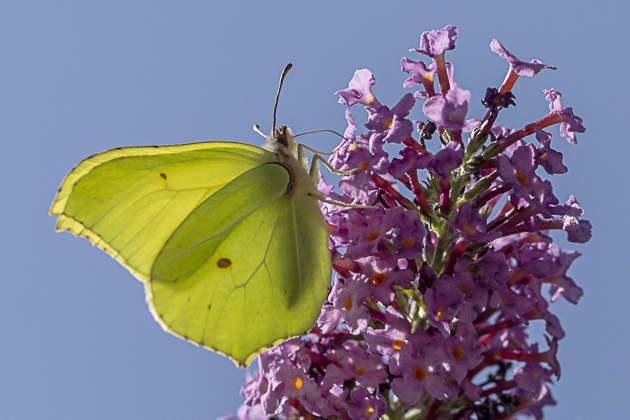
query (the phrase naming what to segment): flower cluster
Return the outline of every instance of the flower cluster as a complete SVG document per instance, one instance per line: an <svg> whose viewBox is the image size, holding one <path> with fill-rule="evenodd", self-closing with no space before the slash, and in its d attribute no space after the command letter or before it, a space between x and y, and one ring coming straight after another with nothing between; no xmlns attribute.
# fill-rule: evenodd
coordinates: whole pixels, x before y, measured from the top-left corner
<svg viewBox="0 0 630 420"><path fill-rule="evenodd" d="M550 303L561 297L576 305L583 292L566 273L579 252L561 250L548 235L550 230L564 230L570 242L584 243L591 238L591 226L573 195L562 205L554 194L550 180L541 179L539 167L549 175L567 173L561 153L551 148L551 134L542 130L559 123L559 135L575 145L577 133L585 132L581 119L560 103L561 94L553 89L544 90L551 112L517 131L494 124L501 110L516 104L512 89L519 76L531 77L544 69L556 69L537 60L522 62L494 39L490 48L510 64L507 76L500 88L488 88L482 101L488 112L481 120L466 119L471 93L455 83L452 63L445 62L445 52L454 48L458 30L450 25L440 30L422 33L420 47L412 50L430 57L430 63L402 58L402 70L411 74L403 86L420 86L422 90L407 94L391 109L378 101L372 91L375 80L369 69L357 70L348 87L336 93L347 107L361 103L368 113L367 132L359 135L350 110L346 110L348 125L343 141L328 161L338 171L353 171L339 182L339 190L322 180L319 189L333 200L360 205L366 208L343 208L323 202L322 207L330 234L330 244L335 280L316 326L307 336L290 340L258 356L259 371L244 385L245 405L239 411L239 419L296 418L385 419L510 419L520 415L541 419L543 406L555 404L547 385L561 374L556 351L564 333L557 317L550 312ZM540 319L545 326L543 349L529 337L528 324ZM407 117L419 98L426 121L411 121ZM431 154L425 143L438 136L441 149ZM533 134L536 141L528 144L524 139ZM399 157L389 156L397 145Z"/></svg>

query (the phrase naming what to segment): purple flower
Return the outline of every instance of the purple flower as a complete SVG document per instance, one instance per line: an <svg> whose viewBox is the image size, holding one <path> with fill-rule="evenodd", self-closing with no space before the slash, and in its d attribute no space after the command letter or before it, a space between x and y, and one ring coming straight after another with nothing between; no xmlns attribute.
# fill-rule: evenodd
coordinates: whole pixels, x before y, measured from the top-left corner
<svg viewBox="0 0 630 420"><path fill-rule="evenodd" d="M461 205L458 209L456 218L454 222L449 221L448 223L450 227L462 233L465 241L470 242L490 242L502 235L498 232L487 232L487 225L486 220L480 217L478 209L472 210L469 202L467 201Z"/></svg>
<svg viewBox="0 0 630 420"><path fill-rule="evenodd" d="M379 418L387 411L387 403L384 397L377 392L373 395L368 392L365 388L359 388L352 391L350 395L355 405L351 405L345 402L343 405L348 411L350 418L354 420L374 420Z"/></svg>
<svg viewBox="0 0 630 420"><path fill-rule="evenodd" d="M583 294L583 290L578 286L575 283L571 278L567 276L567 272L573 261L581 255L578 251L563 251L555 245L552 245L545 257L547 261L554 269L554 273L545 278L539 279L544 283L551 283L550 291L552 302L562 296L570 302L576 304Z"/></svg>
<svg viewBox="0 0 630 420"><path fill-rule="evenodd" d="M423 241L426 234L426 230L419 213L413 210L404 210L400 207L386 211L386 217L391 218L392 234L392 241L396 258L415 259L421 256L423 245Z"/></svg>
<svg viewBox="0 0 630 420"><path fill-rule="evenodd" d="M423 111L426 116L431 119L444 128L461 131L464 125L469 103L471 98L470 91L452 85L445 97L441 96L434 96L428 99L423 105Z"/></svg>
<svg viewBox="0 0 630 420"><path fill-rule="evenodd" d="M334 349L330 358L344 371L346 379L353 379L359 387L365 388L371 392L377 389L379 385L387 380L388 375L382 360L380 356L368 353L359 345L346 342L343 347Z"/></svg>
<svg viewBox="0 0 630 420"><path fill-rule="evenodd" d="M431 64L427 67L423 61L414 61L404 57L401 61L401 67L402 71L407 72L411 72L412 76L407 79L403 84L404 87L411 87L418 83L423 83L423 81L430 81L432 84L433 82L436 71L435 64Z"/></svg>
<svg viewBox="0 0 630 420"><path fill-rule="evenodd" d="M562 122L560 126L560 135L568 140L572 144L577 144L575 133L584 133L586 129L582 124L583 120L579 117L574 115L571 107L563 109L561 102L561 93L552 89L546 89L542 91L546 94L546 98L550 103L550 111L560 116Z"/></svg>
<svg viewBox="0 0 630 420"><path fill-rule="evenodd" d="M520 405L516 409L522 415L535 418L537 420L542 420L543 418L542 408L547 405L555 406L556 402L551 395L549 389L545 386L541 391L541 395L539 395L537 399L532 398L529 391L517 388L511 393L520 400Z"/></svg>
<svg viewBox="0 0 630 420"><path fill-rule="evenodd" d="M541 143L541 147L537 151L535 159L537 163L541 165L548 174L564 174L569 170L562 164L562 153L553 150L550 146L552 135L536 127L535 131L537 140Z"/></svg>
<svg viewBox="0 0 630 420"><path fill-rule="evenodd" d="M445 342L447 358L442 362L445 368L453 378L455 378L459 384L463 380L469 370L479 365L483 360L482 353L486 350L483 345L477 346L477 340L475 327L471 324L459 321L455 335L448 338Z"/></svg>
<svg viewBox="0 0 630 420"><path fill-rule="evenodd" d="M537 278L533 278L528 285L529 289L535 293L536 299L535 309L540 319L545 320L546 333L559 340L565 337L565 333L560 324L559 318L549 311L549 304L542 295L541 290L541 283ZM528 317L529 320L538 318Z"/></svg>
<svg viewBox="0 0 630 420"><path fill-rule="evenodd" d="M411 72L412 76L405 80L403 84L404 87L411 87L420 82L424 86L425 90L414 93L414 97L419 97L425 99L432 96L435 96L434 83L435 74L437 70L436 66L433 62L428 68L422 61L416 61L410 60L405 56L401 61L402 72Z"/></svg>
<svg viewBox="0 0 630 420"><path fill-rule="evenodd" d="M385 252L387 248L381 243L385 239L391 239L390 231L392 228L392 222L391 217L386 217L385 211L381 209L366 209L361 212L355 211L350 212L345 224L348 230L348 234L352 242L348 246L345 255L348 258L362 258L371 255L376 255L380 252Z"/></svg>
<svg viewBox="0 0 630 420"><path fill-rule="evenodd" d="M370 352L384 356L392 356L398 354L404 342L411 334L411 323L399 313L391 306L387 308L385 315L385 329L380 329L376 330L371 327L367 328L364 333L365 340L369 347Z"/></svg>
<svg viewBox="0 0 630 420"><path fill-rule="evenodd" d="M386 106L380 106L377 110L370 112L368 122L364 127L377 132L382 132L387 131L387 135L382 140L389 143L401 143L404 139L412 134L413 128L412 122L404 118L409 115L410 110L415 104L415 99L411 93L407 93L391 110Z"/></svg>
<svg viewBox="0 0 630 420"><path fill-rule="evenodd" d="M428 163L431 159L431 155L428 153L422 153L411 147L407 147L399 152L403 159L393 158L390 165L389 171L394 178L399 178L405 174L408 171L412 169L425 169Z"/></svg>
<svg viewBox="0 0 630 420"><path fill-rule="evenodd" d="M349 88L335 92L335 94L340 96L339 102L349 107L357 103L367 106L375 102L376 100L370 89L375 83L375 79L373 76L372 72L367 69L355 70L354 75L349 84Z"/></svg>
<svg viewBox="0 0 630 420"><path fill-rule="evenodd" d="M543 64L538 60L534 59L529 63L520 60L505 48L494 38L490 45L491 50L503 58L507 60L510 65L510 68L519 76L533 77L535 75L545 68L549 69L556 70L556 67Z"/></svg>
<svg viewBox="0 0 630 420"><path fill-rule="evenodd" d="M333 364L331 364L327 367L325 375L321 382L320 390L322 397L314 402L311 406L306 408L313 414L323 417L331 416L340 413L340 408L346 399L348 392L344 387L344 381L350 378L345 371Z"/></svg>
<svg viewBox="0 0 630 420"><path fill-rule="evenodd" d="M418 49L410 49L410 51L414 51L428 56L433 58L442 54L447 50L451 50L455 48L455 41L458 35L458 29L452 25L448 25L441 30L426 31L421 35L420 46Z"/></svg>
<svg viewBox="0 0 630 420"><path fill-rule="evenodd" d="M440 400L445 400L451 396L451 390L447 378L442 366L432 363L430 359L435 359L424 353L417 353L411 344L406 343L402 345L401 354L399 359L390 359L389 363L390 373L396 376L403 376L394 379L391 384L392 391L403 403L409 406L413 406L418 402L421 392L425 391Z"/></svg>
<svg viewBox="0 0 630 420"><path fill-rule="evenodd" d="M592 226L590 222L586 220L580 220L575 217L566 215L562 219L563 229L567 232L568 236L567 241L577 243L585 243L589 241L592 236Z"/></svg>
<svg viewBox="0 0 630 420"><path fill-rule="evenodd" d="M365 290L361 282L354 278L349 280L343 285L338 279L329 295L329 299L332 304L323 306L317 323L324 333L328 332L336 327L340 322L346 322L349 331L353 334L357 334L367 326L370 320L370 316L368 310L362 305L369 296L369 291Z"/></svg>
<svg viewBox="0 0 630 420"><path fill-rule="evenodd" d="M296 399L311 402L315 401L321 397L318 387L314 380L310 378L302 368L297 367L290 363L285 363L278 365L279 368L275 371L270 381L274 391L279 397L281 407L286 400ZM267 415L272 413L267 411Z"/></svg>
<svg viewBox="0 0 630 420"><path fill-rule="evenodd" d="M477 401L481 399L481 395L482 389L479 385L474 384L470 379L464 378L460 384L463 391L467 398L468 398L472 401Z"/></svg>
<svg viewBox="0 0 630 420"><path fill-rule="evenodd" d="M509 267L506 263L506 259L504 254L494 251L489 251L476 265L477 279L480 283L497 290L502 289L506 282L511 276L511 271Z"/></svg>
<svg viewBox="0 0 630 420"><path fill-rule="evenodd" d="M488 301L488 287L481 284L474 279L469 267L469 262L467 257L459 257L454 268L454 276L441 276L440 281L451 284L464 293L464 297L461 307L457 313L457 317L460 322L471 322L476 319L477 313L485 311Z"/></svg>
<svg viewBox="0 0 630 420"><path fill-rule="evenodd" d="M428 312L427 317L431 325L439 330L446 337L450 335L450 331L449 327L451 322L458 312L466 296L465 293L452 284L446 282L444 278L440 277L436 282L436 290L428 289L424 295L425 302Z"/></svg>
<svg viewBox="0 0 630 420"><path fill-rule="evenodd" d="M444 148L434 155L427 164L427 168L440 180L445 180L450 179L451 172L462 164L464 156L464 151L460 144L454 141L448 143L445 148Z"/></svg>
<svg viewBox="0 0 630 420"><path fill-rule="evenodd" d="M541 202L545 200L545 194L543 181L535 174L536 165L534 159L536 153L534 147L530 144L517 148L511 158L504 155L500 155L496 157L499 176L505 181L509 183L517 196L525 200L531 204L536 205L532 197Z"/></svg>
<svg viewBox="0 0 630 420"><path fill-rule="evenodd" d="M502 289L498 291L493 291L492 295L489 300L489 305L494 308L496 308L512 319L523 323L527 323L527 320L522 316L533 307L534 303L532 299L516 292L505 284Z"/></svg>
<svg viewBox="0 0 630 420"><path fill-rule="evenodd" d="M544 395L547 387L546 387L545 382L551 382L551 372L549 369L545 369L538 363L527 363L523 366L520 366L515 369L514 378L517 384L520 388L531 392L533 400L540 400Z"/></svg>
<svg viewBox="0 0 630 420"><path fill-rule="evenodd" d="M384 259L372 257L359 260L362 274L358 277L363 284L365 290L376 300L384 304L390 304L394 297L394 286L398 285L404 289L410 289L413 276L412 272L408 269L398 269L398 263L397 259Z"/></svg>

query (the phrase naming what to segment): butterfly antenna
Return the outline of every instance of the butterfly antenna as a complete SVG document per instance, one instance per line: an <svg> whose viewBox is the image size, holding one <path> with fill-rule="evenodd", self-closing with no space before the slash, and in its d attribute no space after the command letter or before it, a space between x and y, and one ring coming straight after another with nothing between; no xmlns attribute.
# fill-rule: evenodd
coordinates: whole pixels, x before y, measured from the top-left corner
<svg viewBox="0 0 630 420"><path fill-rule="evenodd" d="M288 63L285 67L282 72L276 97L274 107L273 114L272 135L275 135L276 131L276 113L279 100L279 97L280 93L283 83L285 77L288 72L292 67L292 63Z"/></svg>

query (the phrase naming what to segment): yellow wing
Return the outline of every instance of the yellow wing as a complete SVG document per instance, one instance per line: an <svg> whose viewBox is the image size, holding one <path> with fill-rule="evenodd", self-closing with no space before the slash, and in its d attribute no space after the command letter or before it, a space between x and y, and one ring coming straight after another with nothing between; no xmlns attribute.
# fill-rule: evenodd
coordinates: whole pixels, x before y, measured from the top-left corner
<svg viewBox="0 0 630 420"><path fill-rule="evenodd" d="M65 230L86 238L116 259L138 278L145 281L149 278L153 264L159 252L173 232L197 206L225 185L246 171L277 159L275 154L261 148L245 144L225 142L205 142L175 146L134 147L114 149L95 155L82 161L67 175L60 188L50 211L54 215L59 215L56 226L56 230Z"/></svg>

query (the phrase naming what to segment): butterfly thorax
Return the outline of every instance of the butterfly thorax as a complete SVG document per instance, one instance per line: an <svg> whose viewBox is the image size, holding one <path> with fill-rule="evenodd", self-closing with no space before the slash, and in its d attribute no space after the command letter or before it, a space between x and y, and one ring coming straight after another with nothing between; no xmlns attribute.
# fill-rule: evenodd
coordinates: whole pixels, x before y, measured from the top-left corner
<svg viewBox="0 0 630 420"><path fill-rule="evenodd" d="M305 158L298 160L297 153L297 146L292 132L288 126L284 125L274 130L262 147L274 153L278 157L278 162L273 162L281 165L286 168L290 175L291 179L287 188L286 195L290 197L296 195L304 195L318 192L316 184L312 177L309 174L308 163Z"/></svg>

